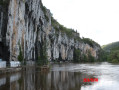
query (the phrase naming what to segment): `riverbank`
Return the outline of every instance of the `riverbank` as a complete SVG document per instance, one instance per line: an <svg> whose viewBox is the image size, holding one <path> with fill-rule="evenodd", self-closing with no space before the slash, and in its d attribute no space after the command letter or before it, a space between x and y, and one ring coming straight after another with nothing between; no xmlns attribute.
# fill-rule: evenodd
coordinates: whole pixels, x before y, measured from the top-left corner
<svg viewBox="0 0 119 90"><path fill-rule="evenodd" d="M22 63L18 61L10 61L9 66L6 61L1 61L0 64L0 76L2 74L6 74L11 73L18 72L22 70L24 70L24 68L28 66L28 67L31 66L35 66L35 62L31 61L27 61L25 65L22 65Z"/></svg>
<svg viewBox="0 0 119 90"><path fill-rule="evenodd" d="M5 74L14 73L22 71L26 71L26 68L36 67L35 68L40 70L41 72L44 71L49 71L49 67L50 69L49 65L37 66L38 65L29 66L25 65L23 66L15 67L1 68L0 69L0 75Z"/></svg>
<svg viewBox="0 0 119 90"><path fill-rule="evenodd" d="M14 67L8 68L10 67L6 68L0 68L0 76L2 74L6 74L11 73L18 72L22 70L22 67Z"/></svg>

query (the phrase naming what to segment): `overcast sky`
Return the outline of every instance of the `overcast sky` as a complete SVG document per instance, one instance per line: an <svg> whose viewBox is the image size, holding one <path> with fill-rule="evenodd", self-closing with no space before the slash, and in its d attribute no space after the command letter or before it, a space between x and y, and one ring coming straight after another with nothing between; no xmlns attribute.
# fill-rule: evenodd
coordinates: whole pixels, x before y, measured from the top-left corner
<svg viewBox="0 0 119 90"><path fill-rule="evenodd" d="M58 22L65 26L69 28L72 28L78 31L79 32L81 37L84 36L82 37L90 38L97 42L101 45L107 44L112 42L119 41L119 0L42 0L43 4L49 9L50 9L51 13L52 13L54 18L57 19Z"/></svg>

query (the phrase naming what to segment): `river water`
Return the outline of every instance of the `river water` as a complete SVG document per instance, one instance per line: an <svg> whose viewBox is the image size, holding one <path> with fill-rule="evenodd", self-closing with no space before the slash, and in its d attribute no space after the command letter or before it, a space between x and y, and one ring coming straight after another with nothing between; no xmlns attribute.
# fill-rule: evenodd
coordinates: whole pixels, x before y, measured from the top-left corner
<svg viewBox="0 0 119 90"><path fill-rule="evenodd" d="M4 75L5 76L0 75L0 90L119 90L118 86L119 84L119 65L116 65L105 62L101 63L94 63L80 64L66 63L56 64L52 64L50 70L48 71L42 71L42 72L37 68L31 68L29 67L24 70L23 71L12 74ZM98 82L83 82L84 78L98 78Z"/></svg>

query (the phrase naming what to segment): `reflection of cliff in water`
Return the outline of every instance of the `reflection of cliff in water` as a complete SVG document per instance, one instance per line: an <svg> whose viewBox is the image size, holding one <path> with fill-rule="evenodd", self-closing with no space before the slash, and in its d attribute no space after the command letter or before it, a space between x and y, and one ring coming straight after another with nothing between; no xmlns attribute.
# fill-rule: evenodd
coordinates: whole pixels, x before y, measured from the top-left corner
<svg viewBox="0 0 119 90"><path fill-rule="evenodd" d="M14 73L16 74L12 74L1 76L0 79L0 90L15 90L15 88L18 88L19 85L18 80L20 79L21 75L21 73ZM13 87L16 86L17 86L17 87Z"/></svg>
<svg viewBox="0 0 119 90"><path fill-rule="evenodd" d="M4 78L0 79L0 83L3 82L3 84L1 84L0 89L1 90L81 90L81 86L83 85L89 85L92 83L86 83L84 84L83 79L86 78L93 78L93 76L89 76L85 74L83 74L79 72L62 71L52 71L52 70L48 72L40 72L40 70L36 69L32 67L33 68L26 68L24 72L23 70L21 73L14 74L16 75L11 75L7 76Z"/></svg>

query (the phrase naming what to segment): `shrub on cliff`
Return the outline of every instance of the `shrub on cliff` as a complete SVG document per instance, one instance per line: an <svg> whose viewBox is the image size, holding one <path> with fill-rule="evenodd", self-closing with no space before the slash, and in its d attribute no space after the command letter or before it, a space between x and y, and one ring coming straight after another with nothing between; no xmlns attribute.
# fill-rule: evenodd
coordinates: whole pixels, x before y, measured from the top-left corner
<svg viewBox="0 0 119 90"><path fill-rule="evenodd" d="M19 61L22 62L24 58L23 57L22 51L21 50L21 46L20 48L18 58Z"/></svg>
<svg viewBox="0 0 119 90"><path fill-rule="evenodd" d="M92 40L88 38L84 38L83 36L82 40L83 42L88 44L92 47L96 46L95 45L99 46L99 44Z"/></svg>
<svg viewBox="0 0 119 90"><path fill-rule="evenodd" d="M38 59L37 64L41 66L43 65L47 65L48 63L47 55L45 54L41 55L43 56L38 56Z"/></svg>
<svg viewBox="0 0 119 90"><path fill-rule="evenodd" d="M81 62L94 62L95 60L95 59L91 54L89 51L87 55L86 54L82 54L81 58Z"/></svg>
<svg viewBox="0 0 119 90"><path fill-rule="evenodd" d="M95 59L89 52L88 57L88 62L94 62L95 60Z"/></svg>
<svg viewBox="0 0 119 90"><path fill-rule="evenodd" d="M73 61L76 63L80 62L81 58L79 57L81 57L81 53L79 49L74 49Z"/></svg>
<svg viewBox="0 0 119 90"><path fill-rule="evenodd" d="M47 8L44 6L43 5L41 2L41 8L44 13L44 15L46 20L49 21L49 17L47 15Z"/></svg>
<svg viewBox="0 0 119 90"><path fill-rule="evenodd" d="M52 16L51 18L51 23L55 30L57 31L61 31L61 33L65 33L68 37L74 37L74 33L76 33L73 29L67 28L64 26L58 23L57 20L55 20Z"/></svg>
<svg viewBox="0 0 119 90"><path fill-rule="evenodd" d="M47 65L48 64L48 60L47 51L46 52L47 48L47 44L46 46L47 43L44 41L42 45L40 45L40 56L38 56L37 64L41 66L43 65Z"/></svg>
<svg viewBox="0 0 119 90"><path fill-rule="evenodd" d="M95 58L91 55L90 50L87 55L85 54L81 54L80 50L78 49L74 49L73 62L77 63L82 62L80 63L85 62L83 63L88 62L94 62L95 60Z"/></svg>
<svg viewBox="0 0 119 90"><path fill-rule="evenodd" d="M82 54L81 57L81 62L88 62L88 57L84 54Z"/></svg>

